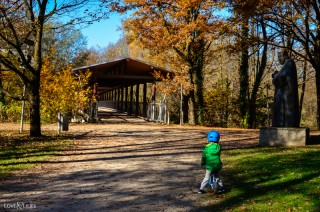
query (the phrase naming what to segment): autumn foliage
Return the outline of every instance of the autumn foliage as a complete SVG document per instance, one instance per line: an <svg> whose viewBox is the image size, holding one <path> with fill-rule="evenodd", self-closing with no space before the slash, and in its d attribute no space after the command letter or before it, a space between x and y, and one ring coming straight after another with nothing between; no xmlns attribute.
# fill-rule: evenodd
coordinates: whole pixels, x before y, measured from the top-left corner
<svg viewBox="0 0 320 212"><path fill-rule="evenodd" d="M60 71L55 70L52 64L52 58L48 57L44 61L43 67L41 73L41 83L40 87L41 105L41 112L42 120L52 121L51 122L56 120L58 112L67 112L69 116L73 116L79 114L83 115L88 106L88 99L91 93L91 89L87 85L91 74L88 72L75 75L69 66Z"/></svg>
<svg viewBox="0 0 320 212"><path fill-rule="evenodd" d="M179 57L180 64L182 68L177 67L176 72L182 72L175 77L183 76L188 78L179 81L185 81L190 85L189 89L185 89L184 97L184 101L188 103L188 107L184 107L185 114L188 114L188 120L189 124L203 124L204 101L203 98L203 71L205 60L205 55L211 44L217 37L223 24L216 14L225 3L214 1L204 1L200 0L188 1L175 1L171 0L163 1L154 1L128 0L124 1L126 6L136 9L128 20L124 23L124 27L128 33L128 41L138 41L141 45L158 53L163 52L174 54ZM114 8L120 12L124 7L120 6Z"/></svg>

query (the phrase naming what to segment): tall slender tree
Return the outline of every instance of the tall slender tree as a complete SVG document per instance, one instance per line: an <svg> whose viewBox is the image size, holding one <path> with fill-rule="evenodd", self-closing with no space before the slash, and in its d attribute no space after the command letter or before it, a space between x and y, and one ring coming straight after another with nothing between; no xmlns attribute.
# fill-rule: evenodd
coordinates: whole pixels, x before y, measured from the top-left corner
<svg viewBox="0 0 320 212"><path fill-rule="evenodd" d="M5 99L5 94L0 90L0 120L6 116L5 109L5 104L6 106ZM0 74L0 89L2 88L3 88L2 80L1 75L1 71Z"/></svg>
<svg viewBox="0 0 320 212"><path fill-rule="evenodd" d="M265 71L267 64L268 42L267 32L266 25L263 19L260 19L259 22L261 27L262 35L261 44L262 42L262 54L261 59L260 61L258 57L257 68L252 88L251 93L249 100L248 119L248 127L251 128L255 128L256 126L255 120L256 118L257 106L256 108L257 101L257 97L258 93ZM258 42L257 51L259 55L260 53L260 42Z"/></svg>
<svg viewBox="0 0 320 212"><path fill-rule="evenodd" d="M249 20L246 18L242 21L241 26L241 42L246 43L242 47L240 59L239 74L240 89L239 96L239 100L240 114L241 122L243 127L247 127L248 104L249 90L249 46L247 45L247 41L249 38L249 30L248 26Z"/></svg>

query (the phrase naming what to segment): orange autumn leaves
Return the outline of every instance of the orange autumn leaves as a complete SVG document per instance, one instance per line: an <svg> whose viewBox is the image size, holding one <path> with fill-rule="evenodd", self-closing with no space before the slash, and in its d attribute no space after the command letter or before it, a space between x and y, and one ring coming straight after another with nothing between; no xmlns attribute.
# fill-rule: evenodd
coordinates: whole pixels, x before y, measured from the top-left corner
<svg viewBox="0 0 320 212"><path fill-rule="evenodd" d="M133 0L129 1L127 0L126 3L133 5L139 5L137 10L133 14L133 16L124 23L124 27L129 33L130 38L133 40L138 39L141 43L149 48L154 48L171 49L172 47L176 47L180 49L180 51L187 51L187 47L188 43L192 42L195 38L199 40L203 39L212 40L218 30L220 24L222 24L220 20L214 15L216 10L222 6L218 4L210 2L204 2L199 0L189 1L171 1L169 0L159 3L159 1L145 1Z"/></svg>
<svg viewBox="0 0 320 212"><path fill-rule="evenodd" d="M168 0L159 2L154 0L147 1L137 0L126 0L125 3L136 8L131 17L124 22L124 27L127 33L129 42L137 41L143 47L153 50L163 56L162 60L167 64L171 64L171 67L165 67L175 72L175 79L176 83L170 83L170 85L165 93L174 92L183 84L185 90L193 89L196 87L190 75L196 70L193 66L197 63L195 58L203 57L205 52L209 47L212 41L216 39L221 31L225 26L223 21L215 15L224 7L224 3L214 1L192 0L188 1L180 0Z"/></svg>

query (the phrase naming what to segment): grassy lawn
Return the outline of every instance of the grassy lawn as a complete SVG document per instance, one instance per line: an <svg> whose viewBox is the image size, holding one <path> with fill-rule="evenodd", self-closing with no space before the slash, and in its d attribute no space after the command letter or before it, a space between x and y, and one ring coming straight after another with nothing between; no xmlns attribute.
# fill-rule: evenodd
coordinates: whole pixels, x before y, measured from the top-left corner
<svg viewBox="0 0 320 212"><path fill-rule="evenodd" d="M212 193L207 194L204 201L208 202L209 207L208 211L310 211L320 211L320 145L298 148L271 147L244 149L240 149L225 151L222 156L224 164L224 170L223 174L225 185L230 188L227 193L223 195L218 202Z"/></svg>
<svg viewBox="0 0 320 212"><path fill-rule="evenodd" d="M26 134L21 134L9 132L0 132L0 177L6 176L13 171L27 169L34 165L46 160L55 155L59 154L61 150L67 147L71 142L67 140L60 136L47 134L40 138L31 138Z"/></svg>

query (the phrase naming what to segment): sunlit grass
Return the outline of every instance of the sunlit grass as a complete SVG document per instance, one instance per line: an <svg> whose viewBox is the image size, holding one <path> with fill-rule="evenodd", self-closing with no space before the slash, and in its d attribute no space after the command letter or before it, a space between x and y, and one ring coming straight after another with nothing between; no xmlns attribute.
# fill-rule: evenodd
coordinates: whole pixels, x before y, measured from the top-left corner
<svg viewBox="0 0 320 212"><path fill-rule="evenodd" d="M213 210L219 208L219 210L232 211L320 211L320 196L319 192L320 188L320 150L319 146L302 147L290 148L280 147L240 149L225 151L222 155L224 166L225 184L231 188L218 203L210 203L209 210ZM210 194L210 198L214 199L214 194Z"/></svg>
<svg viewBox="0 0 320 212"><path fill-rule="evenodd" d="M48 160L52 157L60 153L60 151L68 146L70 142L65 140L63 137L59 136L50 135L44 136L40 138L33 138L28 136L24 134L11 133L5 132L1 132L0 135L1 140L0 143L0 177L8 175L14 171L27 169L35 165Z"/></svg>

